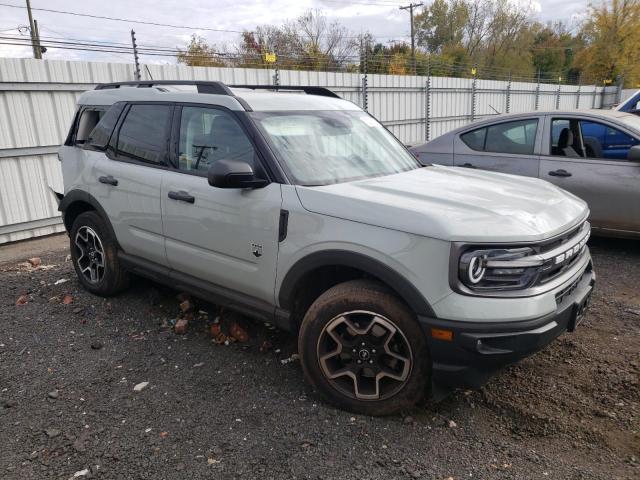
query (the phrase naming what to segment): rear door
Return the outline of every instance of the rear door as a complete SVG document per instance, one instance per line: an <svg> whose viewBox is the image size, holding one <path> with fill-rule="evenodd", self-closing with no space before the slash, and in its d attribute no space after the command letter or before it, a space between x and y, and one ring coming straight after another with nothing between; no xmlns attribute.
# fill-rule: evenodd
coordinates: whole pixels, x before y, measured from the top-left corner
<svg viewBox="0 0 640 480"><path fill-rule="evenodd" d="M247 132L231 112L222 108L203 106L182 106L177 108L174 124L175 168L164 172L161 192L164 231L168 260L172 269L222 288L273 304L278 246L278 231L282 201L280 184L271 183L262 189L226 189L209 186L206 171L215 162L222 159L244 161L251 164L257 174L261 173L261 161Z"/></svg>
<svg viewBox="0 0 640 480"><path fill-rule="evenodd" d="M167 167L167 150L173 106L166 104L156 104L134 103L126 106L110 139L106 151L93 150L88 153L95 157L92 174L93 180L90 192L105 210L113 227L119 243L126 253L138 256L162 265L167 264L163 237L160 198L162 174Z"/></svg>
<svg viewBox="0 0 640 480"><path fill-rule="evenodd" d="M534 177L538 175L538 164L539 126L540 120L536 117L498 122L473 129L458 134L454 140L454 165L469 168L476 168L518 175Z"/></svg>
<svg viewBox="0 0 640 480"><path fill-rule="evenodd" d="M632 145L637 145L640 141L621 127L602 120L576 116L555 117L551 115L546 119L544 132L546 139L540 163L540 177L565 189L585 200L589 205L591 212L590 221L595 228L617 231L640 231L640 163L627 160L626 156ZM559 132L569 127L574 133L573 150L579 155L574 158L563 155L562 149L557 148ZM620 139L624 139L625 148L621 148Z"/></svg>

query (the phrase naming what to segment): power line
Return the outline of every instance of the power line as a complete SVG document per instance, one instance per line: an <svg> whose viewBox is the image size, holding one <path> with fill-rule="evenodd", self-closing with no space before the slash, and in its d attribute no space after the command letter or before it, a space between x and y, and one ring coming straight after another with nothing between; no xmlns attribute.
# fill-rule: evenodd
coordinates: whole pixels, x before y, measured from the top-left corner
<svg viewBox="0 0 640 480"><path fill-rule="evenodd" d="M150 56L169 57L180 57L187 60L208 60L212 62L239 64L246 67L254 66L263 68L267 67L258 53L250 55L215 52L211 55L194 55L184 51L141 48L141 54ZM134 51L131 46L108 45L85 42L74 42L50 41L41 39L41 46L66 50L87 51L120 55L126 54L130 55ZM428 62L432 69L458 77L465 72L471 72L471 62L463 62L450 64L438 59L430 58L419 60L422 67ZM312 69L317 59L309 54L303 53L299 55L279 55L283 67L295 69L301 68ZM323 70L332 71L348 71L349 68L357 66L363 59L358 55L346 55L340 58L323 63ZM391 62L397 59L394 54L378 54L367 60L374 73L376 67L386 70ZM481 77L508 78L511 69L495 67L478 68L478 72ZM36 44L28 38L20 38L0 36L0 44L32 47ZM559 76L566 77L566 72L547 72L541 77L542 81L556 83ZM530 75L516 73L511 75L513 80L531 81L535 82L536 78Z"/></svg>
<svg viewBox="0 0 640 480"><path fill-rule="evenodd" d="M228 33L255 33L255 32L247 30L216 29L205 27L198 27L186 25L168 24L148 21L105 16L60 10L32 7L31 10L36 11L84 17L107 20L155 26L160 26L179 29L186 29L196 31L204 31ZM0 3L0 6L4 6L13 8L26 9L25 6L4 3ZM391 35L387 36L379 36L375 38L383 38L408 37L408 35ZM360 35L349 35L344 38L360 38ZM383 5L383 3L362 3L365 5ZM344 2L335 0L335 3L360 3L358 2ZM384 5L394 7L399 5L389 3Z"/></svg>
<svg viewBox="0 0 640 480"><path fill-rule="evenodd" d="M324 0L324 2L343 4L353 5L376 6L383 6L398 7L399 5L398 3L378 2L352 1L332 0Z"/></svg>
<svg viewBox="0 0 640 480"><path fill-rule="evenodd" d="M167 24L163 23L146 21L104 16L67 11L42 8L31 8L31 10L52 13L69 15L114 21L118 21L123 22L165 27L182 29L195 30L230 33L242 33L244 32L239 30L219 29L215 29L204 27L198 27L183 25ZM14 8L25 9L28 7L19 5L0 3L0 6L4 6Z"/></svg>

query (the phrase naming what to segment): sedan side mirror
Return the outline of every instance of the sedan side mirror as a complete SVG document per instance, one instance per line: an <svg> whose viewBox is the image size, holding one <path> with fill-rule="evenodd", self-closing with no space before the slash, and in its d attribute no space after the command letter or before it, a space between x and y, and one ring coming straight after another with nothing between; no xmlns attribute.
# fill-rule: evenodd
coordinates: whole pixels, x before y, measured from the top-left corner
<svg viewBox="0 0 640 480"><path fill-rule="evenodd" d="M632 147L628 150L627 156L627 160L636 162L640 162L640 145L636 145Z"/></svg>
<svg viewBox="0 0 640 480"><path fill-rule="evenodd" d="M212 186L220 188L260 188L266 186L268 182L255 176L253 169L249 164L243 161L233 160L224 160L216 160L208 169L208 183Z"/></svg>

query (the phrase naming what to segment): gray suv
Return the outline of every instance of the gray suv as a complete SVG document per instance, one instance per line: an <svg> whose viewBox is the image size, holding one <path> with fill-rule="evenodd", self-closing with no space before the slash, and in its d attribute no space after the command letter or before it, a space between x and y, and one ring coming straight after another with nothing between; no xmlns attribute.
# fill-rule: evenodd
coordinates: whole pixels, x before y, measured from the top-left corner
<svg viewBox="0 0 640 480"><path fill-rule="evenodd" d="M60 207L69 236L73 262L80 282L92 293L111 296L126 288L130 274L148 277L296 333L305 378L325 397L339 407L367 414L386 414L411 407L429 391L437 398L454 387L479 387L498 369L542 348L563 332L573 331L584 315L595 280L587 243L589 237L588 208L582 200L546 182L536 179L440 166L421 166L393 135L359 107L320 87L284 87L228 86L219 82L152 81L103 84L79 97L78 110L60 155L65 188Z"/></svg>

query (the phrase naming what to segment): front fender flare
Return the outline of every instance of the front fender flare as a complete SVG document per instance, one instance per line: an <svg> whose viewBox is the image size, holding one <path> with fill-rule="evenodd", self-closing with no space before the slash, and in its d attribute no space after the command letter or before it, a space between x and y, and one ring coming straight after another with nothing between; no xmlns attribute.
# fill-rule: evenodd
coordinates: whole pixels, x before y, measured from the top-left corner
<svg viewBox="0 0 640 480"><path fill-rule="evenodd" d="M309 254L296 262L286 274L281 284L278 294L279 306L284 309L290 310L293 304L295 287L300 280L308 273L320 267L331 266L341 266L354 268L364 272L384 283L401 297L417 315L423 315L435 318L435 314L428 302L413 284L395 270L381 262L366 255L345 250L329 250Z"/></svg>

